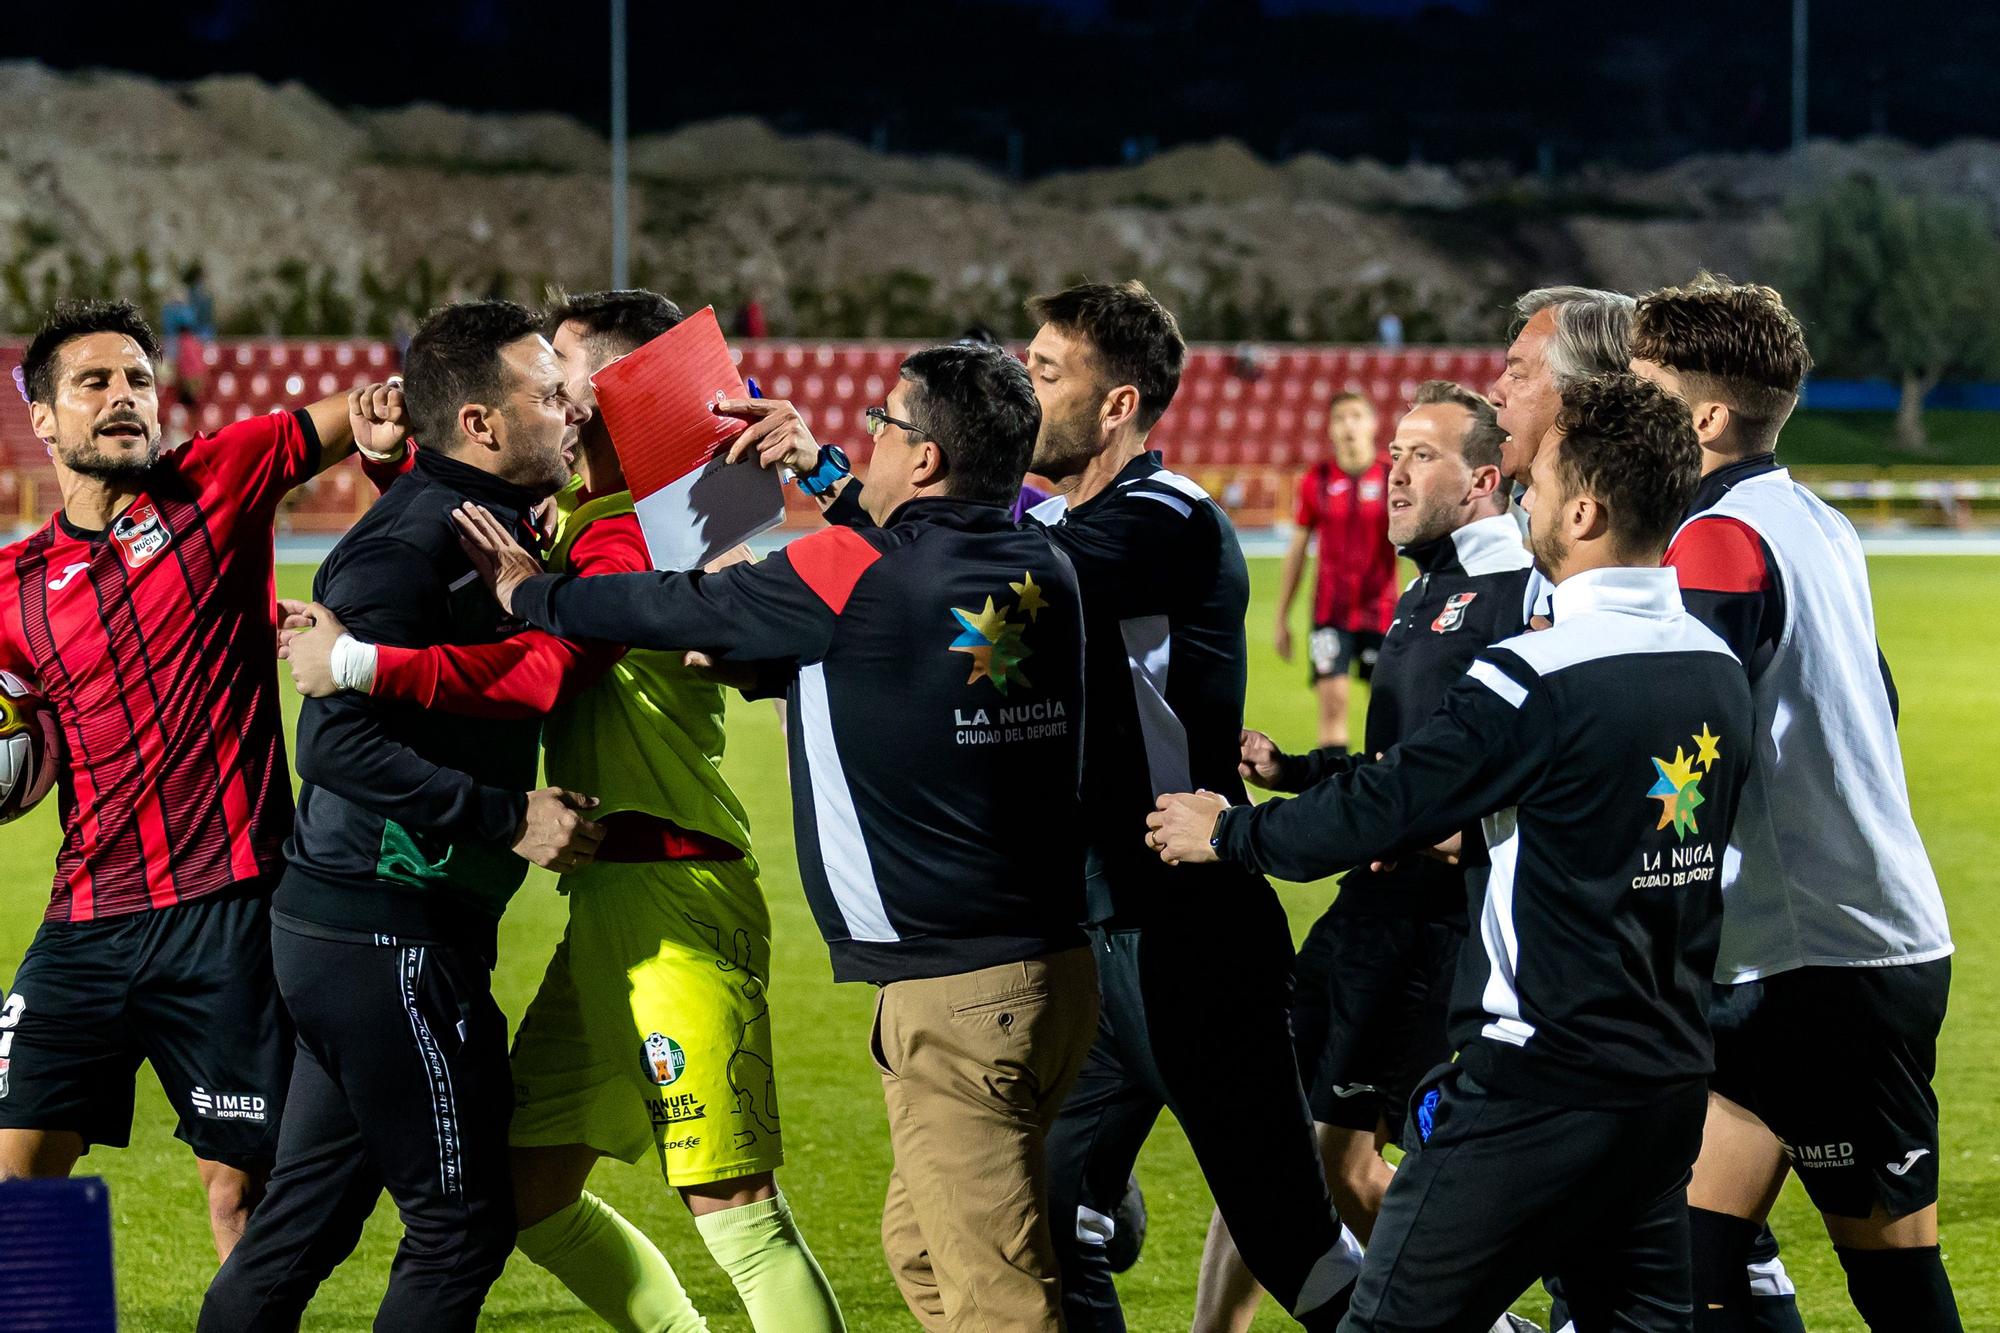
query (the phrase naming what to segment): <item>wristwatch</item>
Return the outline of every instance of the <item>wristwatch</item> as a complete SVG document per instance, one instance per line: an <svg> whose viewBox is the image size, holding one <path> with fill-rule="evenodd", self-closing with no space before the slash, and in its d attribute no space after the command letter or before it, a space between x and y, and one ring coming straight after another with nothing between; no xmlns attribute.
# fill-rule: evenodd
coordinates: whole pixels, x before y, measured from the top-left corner
<svg viewBox="0 0 2000 1333"><path fill-rule="evenodd" d="M809 496L818 496L827 492L842 479L851 475L851 467L844 450L835 445L828 445L821 448L816 468L810 473L797 476L796 482L800 491Z"/></svg>

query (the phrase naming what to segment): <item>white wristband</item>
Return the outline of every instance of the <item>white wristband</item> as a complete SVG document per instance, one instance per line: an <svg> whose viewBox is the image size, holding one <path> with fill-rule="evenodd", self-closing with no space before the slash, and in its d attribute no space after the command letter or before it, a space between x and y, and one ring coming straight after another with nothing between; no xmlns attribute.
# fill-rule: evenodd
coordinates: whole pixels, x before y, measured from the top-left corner
<svg viewBox="0 0 2000 1333"><path fill-rule="evenodd" d="M378 452L361 445L357 441L355 446L358 453L368 460L380 464L400 462L407 452L407 443L390 452Z"/></svg>
<svg viewBox="0 0 2000 1333"><path fill-rule="evenodd" d="M330 666L335 688L366 693L372 690L377 667L378 654L375 646L358 640L348 633L342 633L331 651Z"/></svg>

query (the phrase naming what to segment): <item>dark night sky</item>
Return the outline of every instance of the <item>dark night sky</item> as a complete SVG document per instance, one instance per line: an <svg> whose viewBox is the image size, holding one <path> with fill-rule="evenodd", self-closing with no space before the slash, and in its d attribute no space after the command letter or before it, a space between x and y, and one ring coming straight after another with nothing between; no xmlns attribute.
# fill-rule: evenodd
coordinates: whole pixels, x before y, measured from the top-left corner
<svg viewBox="0 0 2000 1333"><path fill-rule="evenodd" d="M719 114L759 114L788 130L832 129L899 150L959 152L999 164L1015 149L1029 173L1114 160L1129 141L1168 143L1234 134L1268 155L1314 148L1343 156L1532 162L1544 150L1565 166L1604 158L1644 164L1697 150L1781 148L1788 129L1790 4L1780 0L1677 0L1673 6L1620 6L1589 0L936 0L919 5L879 0L632 1L634 129L642 132ZM392 105L423 99L476 108L560 110L605 124L607 0L344 0L334 7L261 0L99 0L83 10L46 2L15 6L0 30L0 56L33 56L65 69L105 65L184 80L219 71L298 79L340 104ZM2000 4L1939 0L1813 0L1813 132L1847 137L1885 131L1923 143L2000 131L1986 54L2000 47Z"/></svg>

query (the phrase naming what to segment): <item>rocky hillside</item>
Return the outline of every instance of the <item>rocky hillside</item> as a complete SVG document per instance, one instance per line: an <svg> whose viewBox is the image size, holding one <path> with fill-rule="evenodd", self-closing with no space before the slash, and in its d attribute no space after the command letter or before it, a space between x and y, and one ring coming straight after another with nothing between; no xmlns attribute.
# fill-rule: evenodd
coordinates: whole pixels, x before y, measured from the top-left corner
<svg viewBox="0 0 2000 1333"><path fill-rule="evenodd" d="M1400 313L1412 339L1488 340L1500 330L1510 294L1543 281L1583 281L1630 289L1685 277L1704 266L1742 275L1772 273L1784 253L1786 202L1860 169L1908 189L1965 195L2000 215L2000 143L1966 142L1923 153L1892 142L1816 143L1791 156L1694 158L1653 174L1594 171L1543 181L1481 164L1392 166L1307 155L1274 165L1227 141L1170 150L1140 164L1015 183L969 161L884 155L835 136L781 137L757 121L732 118L633 142L634 278L680 297L730 307L757 296L778 334L930 336L977 322L1019 331L1023 296L1077 276L1144 276L1201 339L1367 339L1382 310ZM205 264L228 332L387 332L396 318L453 295L495 292L532 299L546 283L601 285L609 270L607 145L592 129L560 115L471 115L424 103L390 111L342 111L301 87L226 76L178 86L111 72L63 76L31 63L0 64L0 328L21 330L59 293L118 290L159 304L186 263Z"/></svg>

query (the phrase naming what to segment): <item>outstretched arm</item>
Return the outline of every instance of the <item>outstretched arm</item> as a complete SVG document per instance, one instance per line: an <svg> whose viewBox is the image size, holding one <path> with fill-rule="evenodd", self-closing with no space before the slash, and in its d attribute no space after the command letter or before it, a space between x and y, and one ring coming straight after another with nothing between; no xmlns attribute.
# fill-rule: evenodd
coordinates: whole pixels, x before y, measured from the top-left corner
<svg viewBox="0 0 2000 1333"><path fill-rule="evenodd" d="M281 600L280 657L290 662L295 688L306 697L323 698L342 691L355 691L383 701L408 703L461 715L502 719L540 718L600 678L625 651L620 645L574 643L539 630L528 630L497 642L471 645L443 644L417 648L367 643L353 637L335 613L322 604Z"/></svg>
<svg viewBox="0 0 2000 1333"><path fill-rule="evenodd" d="M699 572L647 572L582 578L542 574L539 563L482 507L467 504L455 515L468 556L505 609L539 627L570 639L597 639L649 649L696 649L721 660L810 662L824 655L847 596L880 554L856 532L828 528L759 563L736 565L714 574Z"/></svg>
<svg viewBox="0 0 2000 1333"><path fill-rule="evenodd" d="M1542 765L1553 728L1531 671L1507 653L1481 659L1449 692L1438 713L1418 733L1374 763L1364 764L1319 783L1293 799L1231 808L1211 793L1165 795L1149 822L1148 842L1169 862L1227 860L1294 881L1308 881L1363 863L1395 848L1438 843L1488 814L1515 804Z"/></svg>
<svg viewBox="0 0 2000 1333"><path fill-rule="evenodd" d="M1325 747L1302 754L1288 754L1280 750L1267 733L1245 728L1239 732L1240 751L1239 773L1248 783L1273 792L1296 793L1339 773L1346 772L1362 762L1363 756L1347 751L1345 747Z"/></svg>
<svg viewBox="0 0 2000 1333"><path fill-rule="evenodd" d="M541 717L598 680L625 652L622 646L597 642L575 643L535 629L498 642L472 645L444 644L412 648L342 639L347 629L325 606L284 601L280 655L290 660L295 686L308 697L323 697L343 689L467 716L513 719ZM568 549L567 564L581 576L644 571L651 565L642 533L629 516L604 518L585 526ZM747 550L721 558L716 565L748 557Z"/></svg>

